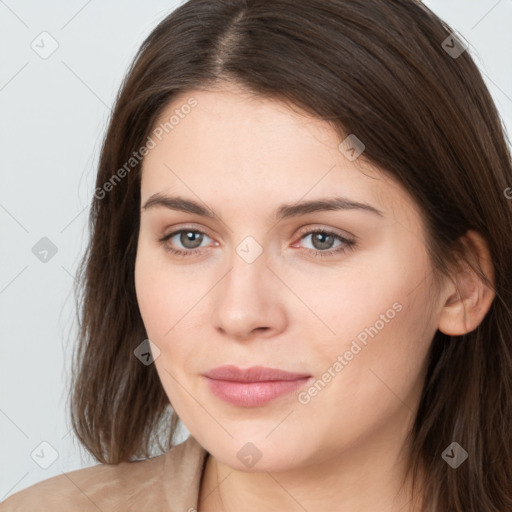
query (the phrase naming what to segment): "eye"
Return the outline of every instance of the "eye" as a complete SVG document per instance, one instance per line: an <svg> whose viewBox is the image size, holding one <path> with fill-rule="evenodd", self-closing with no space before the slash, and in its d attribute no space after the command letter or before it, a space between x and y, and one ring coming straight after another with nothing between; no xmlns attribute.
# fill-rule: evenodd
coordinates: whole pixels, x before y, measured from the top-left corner
<svg viewBox="0 0 512 512"><path fill-rule="evenodd" d="M313 249L305 248L304 251L316 257L331 256L340 253L346 252L354 248L356 244L355 240L348 239L334 232L321 229L307 231L302 233L300 240L310 237L313 245ZM202 252L201 244L205 237L210 238L203 232L197 229L185 228L173 232L158 240L167 252L180 257L184 257L196 255ZM341 242L336 249L332 249L333 242L337 240ZM175 249L176 244L180 245L185 249ZM168 244L172 239L176 239L172 244Z"/></svg>
<svg viewBox="0 0 512 512"><path fill-rule="evenodd" d="M355 240L348 239L334 232L321 229L316 230L309 230L301 235L300 240L306 239L307 237L311 237L311 241L313 246L313 249L306 248L305 250L310 253L315 257L333 256L337 254L346 252L354 248L356 243ZM341 242L336 249L332 249L333 243L337 240Z"/></svg>
<svg viewBox="0 0 512 512"><path fill-rule="evenodd" d="M181 229L165 236L158 241L162 243L165 250L172 254L179 256L187 256L196 254L202 252L199 248L205 237L209 238L206 234L198 230L192 229ZM176 243L180 244L186 249L184 250L176 249L173 247ZM175 242L171 245L166 242L171 241L176 238Z"/></svg>

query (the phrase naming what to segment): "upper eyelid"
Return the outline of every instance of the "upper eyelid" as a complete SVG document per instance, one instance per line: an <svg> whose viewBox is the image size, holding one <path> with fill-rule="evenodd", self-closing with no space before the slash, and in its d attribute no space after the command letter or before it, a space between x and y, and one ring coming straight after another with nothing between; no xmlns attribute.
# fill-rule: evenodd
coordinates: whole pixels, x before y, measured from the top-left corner
<svg viewBox="0 0 512 512"><path fill-rule="evenodd" d="M350 233L346 232L340 232L340 230L336 228L326 227L322 225L309 225L300 229L298 232L298 236L302 236L302 235L311 233L312 232L325 232L334 234L343 238L347 238L357 240L358 237Z"/></svg>
<svg viewBox="0 0 512 512"><path fill-rule="evenodd" d="M341 231L337 228L326 226L322 224L313 224L315 223L299 228L298 233L302 234L306 232L313 231L327 231L335 233L341 236L346 236L338 231ZM207 235L211 238L214 238L208 234L208 230L201 227L197 227L193 225L186 225L175 228L166 235L175 234L184 230L196 231ZM352 237L356 240L358 237L349 232L345 232L347 237Z"/></svg>
<svg viewBox="0 0 512 512"><path fill-rule="evenodd" d="M296 235L294 235L294 240L297 236L298 240L315 232L324 232L335 235L343 240L349 240L347 241L357 242L358 237L349 233L345 234L339 233L336 228L326 227L322 225L310 225L299 229ZM169 233L160 238L169 240L178 234L184 231L191 231L203 234L214 240L214 237L211 236L203 229L192 226L184 226L174 229Z"/></svg>

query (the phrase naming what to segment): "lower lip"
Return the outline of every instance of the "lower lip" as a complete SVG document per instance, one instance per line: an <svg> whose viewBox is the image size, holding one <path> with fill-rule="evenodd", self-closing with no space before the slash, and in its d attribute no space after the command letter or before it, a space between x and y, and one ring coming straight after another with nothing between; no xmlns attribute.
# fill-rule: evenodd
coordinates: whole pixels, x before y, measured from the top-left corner
<svg viewBox="0 0 512 512"><path fill-rule="evenodd" d="M305 384L312 377L307 377L295 380L287 381L240 382L217 380L206 377L208 382L209 387L213 394L225 401L236 406L247 407L254 407L263 405L279 397L290 393L294 391Z"/></svg>

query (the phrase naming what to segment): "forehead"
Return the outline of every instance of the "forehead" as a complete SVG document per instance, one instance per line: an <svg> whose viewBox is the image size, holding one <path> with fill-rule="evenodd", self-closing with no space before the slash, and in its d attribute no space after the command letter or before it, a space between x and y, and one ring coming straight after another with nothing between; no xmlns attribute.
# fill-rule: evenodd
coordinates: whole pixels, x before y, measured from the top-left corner
<svg viewBox="0 0 512 512"><path fill-rule="evenodd" d="M332 125L275 99L258 96L239 89L226 87L215 90L193 90L179 94L167 106L153 128L152 137L156 146L144 157L141 188L141 203L155 193L171 193L207 199L208 204L243 206L256 212L259 206L336 195L371 204L383 212L402 210L403 218L410 218L415 206L405 190L379 169L364 159L364 154L355 160L349 159L341 144L344 140Z"/></svg>

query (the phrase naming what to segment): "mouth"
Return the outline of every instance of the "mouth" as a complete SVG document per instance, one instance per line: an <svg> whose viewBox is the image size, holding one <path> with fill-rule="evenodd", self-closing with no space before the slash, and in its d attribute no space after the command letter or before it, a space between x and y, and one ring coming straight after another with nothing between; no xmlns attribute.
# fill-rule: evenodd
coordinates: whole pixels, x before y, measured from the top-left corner
<svg viewBox="0 0 512 512"><path fill-rule="evenodd" d="M289 394L300 387L304 386L313 376L303 373L293 373L278 369L258 366L243 370L234 366L230 365L216 368L204 374L211 392L216 396L226 402L236 406L245 407L254 407L261 406L279 397Z"/></svg>

